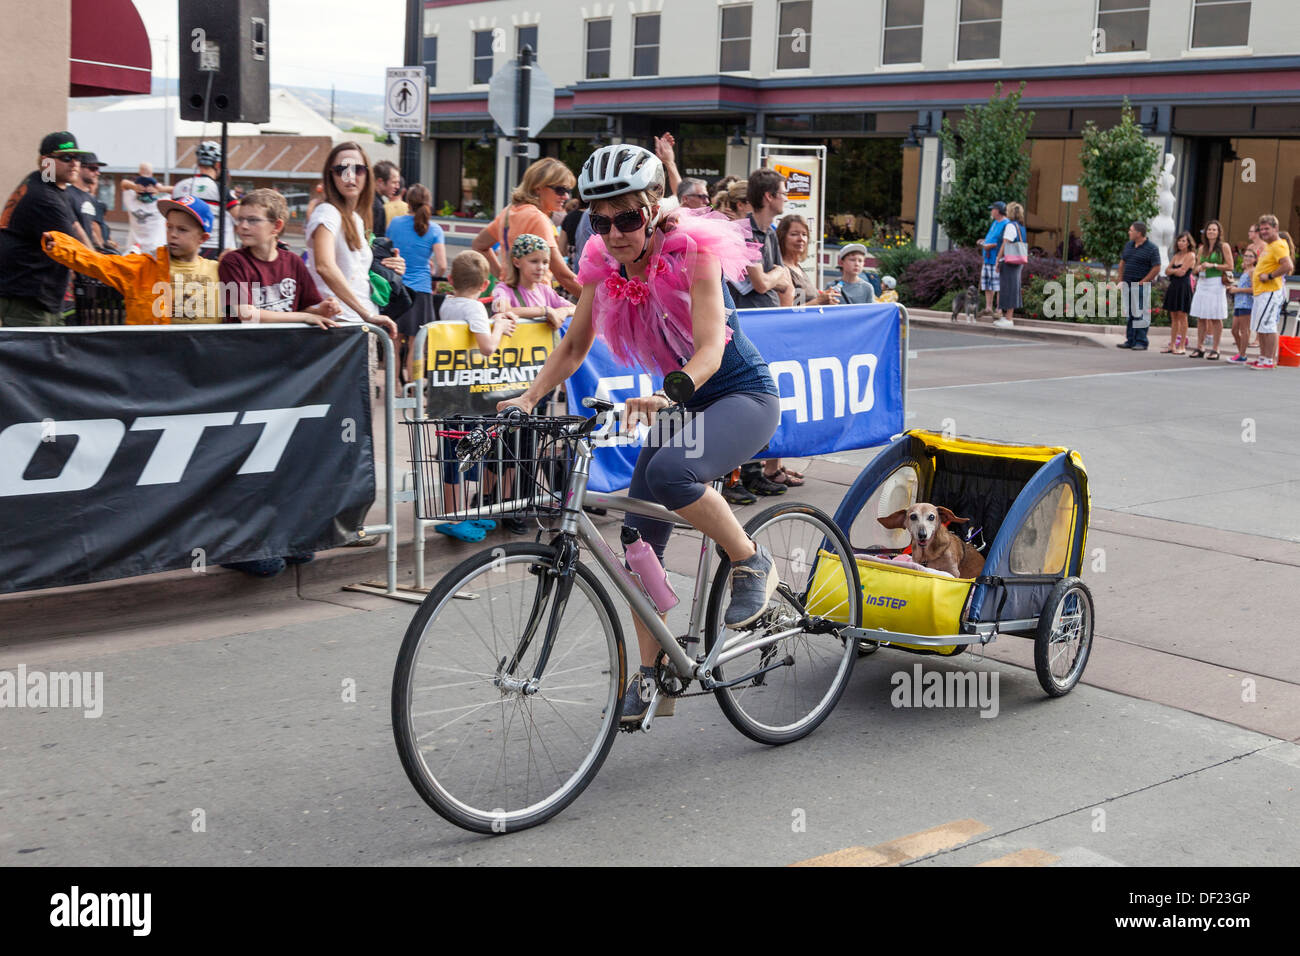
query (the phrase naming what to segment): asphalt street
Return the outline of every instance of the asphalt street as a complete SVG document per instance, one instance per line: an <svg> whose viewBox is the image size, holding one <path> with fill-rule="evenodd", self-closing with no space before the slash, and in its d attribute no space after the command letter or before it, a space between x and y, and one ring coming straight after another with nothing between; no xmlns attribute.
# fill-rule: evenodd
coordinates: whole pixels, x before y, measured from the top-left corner
<svg viewBox="0 0 1300 956"><path fill-rule="evenodd" d="M1090 475L1094 513L1087 579L1097 599L1098 640L1084 681L1064 699L1045 698L1014 637L997 642L985 656L920 657L886 649L860 660L836 713L809 738L785 747L767 748L738 734L710 697L689 698L648 734L620 735L599 776L571 807L545 826L503 837L476 837L441 820L416 796L396 757L388 711L393 666L413 605L300 584L281 601L230 609L228 616L200 620L178 601L168 618L137 626L88 616L78 632L36 642L0 637L0 667L103 672L103 716L49 707L0 709L0 860L9 865L760 864L893 862L916 865L1293 865L1300 860L1300 665L1290 596L1300 591L1300 392L1296 370L1267 373L1173 357L1003 335L916 328L908 424L1014 441L1069 445L1082 453ZM996 715L969 708L896 707L890 701L895 674L972 669L998 681ZM798 494L831 511L872 450L807 464L810 484ZM669 572L682 594L691 546L685 534L670 547Z"/></svg>

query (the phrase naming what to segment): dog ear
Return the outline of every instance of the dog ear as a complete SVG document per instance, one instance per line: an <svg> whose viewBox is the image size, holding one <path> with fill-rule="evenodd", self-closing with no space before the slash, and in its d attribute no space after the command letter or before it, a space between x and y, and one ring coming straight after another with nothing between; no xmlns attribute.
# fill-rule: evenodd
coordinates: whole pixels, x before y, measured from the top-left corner
<svg viewBox="0 0 1300 956"><path fill-rule="evenodd" d="M951 510L943 506L935 506L944 525L954 522L961 523L966 523L971 520L968 518L956 516Z"/></svg>
<svg viewBox="0 0 1300 956"><path fill-rule="evenodd" d="M879 523L886 528L897 529L905 527L907 509L902 509L887 516L878 518Z"/></svg>

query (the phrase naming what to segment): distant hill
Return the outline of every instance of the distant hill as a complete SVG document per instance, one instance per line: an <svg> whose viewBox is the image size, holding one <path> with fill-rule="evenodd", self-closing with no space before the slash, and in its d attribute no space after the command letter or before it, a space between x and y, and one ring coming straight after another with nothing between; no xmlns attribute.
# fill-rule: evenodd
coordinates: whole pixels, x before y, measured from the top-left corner
<svg viewBox="0 0 1300 956"><path fill-rule="evenodd" d="M383 95L339 90L334 93L334 123L342 129L348 129L356 124L380 131L383 120ZM330 118L331 94L330 89L275 85L277 89L287 89L323 117ZM70 110L97 110L128 97L118 96L75 98L68 100ZM152 87L153 95L161 95L167 90L176 91L176 79L165 80L154 76Z"/></svg>

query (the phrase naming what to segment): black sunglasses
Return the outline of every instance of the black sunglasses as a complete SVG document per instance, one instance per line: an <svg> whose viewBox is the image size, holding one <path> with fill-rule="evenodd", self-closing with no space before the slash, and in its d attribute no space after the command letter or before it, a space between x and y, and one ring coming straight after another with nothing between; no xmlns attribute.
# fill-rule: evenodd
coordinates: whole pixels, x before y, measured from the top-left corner
<svg viewBox="0 0 1300 956"><path fill-rule="evenodd" d="M338 164L331 167L332 171L340 177L347 175L350 171L359 178L363 173L367 172L367 166L363 163L354 163L346 164Z"/></svg>
<svg viewBox="0 0 1300 956"><path fill-rule="evenodd" d="M571 190L570 187L560 186L549 186L558 196L567 196L571 194Z"/></svg>
<svg viewBox="0 0 1300 956"><path fill-rule="evenodd" d="M646 221L644 209L638 209L621 212L612 217L591 213L590 218L590 224L594 233L601 235L607 235L611 230L611 226L616 226L620 233L632 233L642 228Z"/></svg>

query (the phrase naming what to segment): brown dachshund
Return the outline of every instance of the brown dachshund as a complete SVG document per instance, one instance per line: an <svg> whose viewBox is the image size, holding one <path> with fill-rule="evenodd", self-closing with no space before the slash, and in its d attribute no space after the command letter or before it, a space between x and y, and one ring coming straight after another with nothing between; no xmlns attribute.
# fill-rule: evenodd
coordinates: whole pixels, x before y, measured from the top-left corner
<svg viewBox="0 0 1300 956"><path fill-rule="evenodd" d="M971 519L957 516L947 508L926 503L918 503L908 508L878 519L882 526L893 529L906 528L912 537L912 559L923 566L945 571L959 578L974 578L981 572L985 558L966 541L949 531L946 525L953 522L966 523Z"/></svg>

